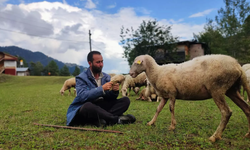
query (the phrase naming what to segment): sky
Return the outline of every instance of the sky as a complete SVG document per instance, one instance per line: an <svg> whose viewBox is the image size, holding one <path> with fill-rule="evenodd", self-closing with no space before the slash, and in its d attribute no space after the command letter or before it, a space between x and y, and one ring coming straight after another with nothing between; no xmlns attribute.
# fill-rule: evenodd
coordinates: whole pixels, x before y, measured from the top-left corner
<svg viewBox="0 0 250 150"><path fill-rule="evenodd" d="M123 56L124 49L119 43L121 39L120 36L121 27L138 29L143 20L157 20L160 25L172 26L171 32L173 36L178 37L180 41L193 39L193 33L197 34L203 31L207 18L214 19L219 9L225 6L223 0L142 0L65 0L57 1L51 0L47 1L33 0L0 0L0 46L17 46L24 49L30 50L34 52L39 51L50 57L54 58L65 63L73 63L87 67L89 66L87 62L87 55L90 51L89 36L89 31L91 31L91 44L92 50L96 50L101 52L104 60L103 72L120 74L129 72L129 66L127 60Z"/></svg>

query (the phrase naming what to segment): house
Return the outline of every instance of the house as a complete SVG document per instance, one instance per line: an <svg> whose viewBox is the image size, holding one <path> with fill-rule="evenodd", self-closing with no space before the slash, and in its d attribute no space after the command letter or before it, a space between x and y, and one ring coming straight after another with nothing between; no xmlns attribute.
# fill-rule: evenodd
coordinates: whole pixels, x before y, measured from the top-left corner
<svg viewBox="0 0 250 150"><path fill-rule="evenodd" d="M168 50L164 50L161 46L157 46L156 49L155 57L154 57L156 61L159 65L170 63L181 63L187 60L190 60L198 56L206 55L207 54L211 54L211 53L207 45L207 44L195 41L179 41L181 42L174 43L176 48L172 53L169 53Z"/></svg>
<svg viewBox="0 0 250 150"><path fill-rule="evenodd" d="M18 58L9 54L2 52L0 52L0 74L5 73L3 74L16 75L16 69Z"/></svg>
<svg viewBox="0 0 250 150"><path fill-rule="evenodd" d="M16 68L16 69L17 74L16 72L17 76L29 76L30 74L30 69L26 67L22 68Z"/></svg>

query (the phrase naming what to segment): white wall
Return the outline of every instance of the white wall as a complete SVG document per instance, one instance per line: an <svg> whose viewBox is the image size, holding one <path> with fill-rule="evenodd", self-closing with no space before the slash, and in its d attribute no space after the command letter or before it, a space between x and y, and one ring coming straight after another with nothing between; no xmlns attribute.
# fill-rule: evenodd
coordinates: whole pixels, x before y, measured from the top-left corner
<svg viewBox="0 0 250 150"><path fill-rule="evenodd" d="M4 61L4 67L16 67L17 66L17 62L15 61Z"/></svg>
<svg viewBox="0 0 250 150"><path fill-rule="evenodd" d="M19 72L18 71L17 76L25 76L25 73L23 72Z"/></svg>

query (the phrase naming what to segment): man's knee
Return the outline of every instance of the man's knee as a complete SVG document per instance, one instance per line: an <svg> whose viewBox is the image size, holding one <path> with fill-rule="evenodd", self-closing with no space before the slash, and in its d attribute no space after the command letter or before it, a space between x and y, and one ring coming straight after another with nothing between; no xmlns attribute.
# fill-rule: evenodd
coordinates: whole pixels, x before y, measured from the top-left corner
<svg viewBox="0 0 250 150"><path fill-rule="evenodd" d="M94 104L90 102L88 102L84 103L81 107L80 110L85 110L86 111L94 109L93 108L93 106Z"/></svg>
<svg viewBox="0 0 250 150"><path fill-rule="evenodd" d="M127 97L123 97L120 99L124 104L125 105L129 106L130 104L130 99Z"/></svg>

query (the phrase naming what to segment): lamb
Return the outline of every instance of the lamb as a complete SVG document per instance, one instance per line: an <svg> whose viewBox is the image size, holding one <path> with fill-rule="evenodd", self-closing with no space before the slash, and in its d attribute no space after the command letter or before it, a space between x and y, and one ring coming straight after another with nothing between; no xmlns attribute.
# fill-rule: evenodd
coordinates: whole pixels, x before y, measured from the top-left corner
<svg viewBox="0 0 250 150"><path fill-rule="evenodd" d="M76 81L74 76L73 78L67 79L64 83L60 91L61 95L64 95L64 92L67 90L69 90L69 96L71 94L71 90L70 92L71 87L75 87L76 85ZM76 93L75 90L74 93Z"/></svg>
<svg viewBox="0 0 250 150"><path fill-rule="evenodd" d="M139 97L135 99L138 100L146 100L147 99L145 95L146 88L144 88L139 95Z"/></svg>
<svg viewBox="0 0 250 150"><path fill-rule="evenodd" d="M133 88L133 90L134 92L137 96L140 90L140 87L137 87Z"/></svg>
<svg viewBox="0 0 250 150"><path fill-rule="evenodd" d="M159 102L160 98L156 93L155 89L151 86L150 82L146 79L147 85L141 92L139 96L136 100L141 100L139 99L144 100L146 100L152 102L152 99L156 99L157 102Z"/></svg>
<svg viewBox="0 0 250 150"><path fill-rule="evenodd" d="M111 78L115 76L117 74L113 73L109 73L109 74L111 77Z"/></svg>
<svg viewBox="0 0 250 150"><path fill-rule="evenodd" d="M236 105L242 109L246 116L248 121L248 133L244 136L250 139L250 107L241 97L239 91L242 85L246 89L248 97L250 94L250 88L247 82L247 78L239 63L232 57L224 55L210 55L200 56L186 62L179 64L170 64L162 66L159 66L151 56L147 55L141 55L136 57L130 69L130 74L134 79L139 73L145 72L148 79L161 98L161 101L154 116L148 125L154 124L158 116L169 98L170 100L171 124L169 129L174 131L176 124L176 120L174 114L174 108L176 99L189 100L203 100L212 98L220 110L222 116L221 121L217 129L209 139L212 142L221 139L221 136L232 114L231 110L227 104L224 95L228 96Z"/></svg>
<svg viewBox="0 0 250 150"><path fill-rule="evenodd" d="M121 74L118 74L112 77L111 78L111 82L113 82L113 84L117 83L121 84L125 79L125 76Z"/></svg>
<svg viewBox="0 0 250 150"><path fill-rule="evenodd" d="M146 81L147 85L145 93L145 97L148 98L148 101L153 101L150 99L158 99L155 101L159 102L160 100L160 98L156 92L156 91L147 78L146 77Z"/></svg>
<svg viewBox="0 0 250 150"><path fill-rule="evenodd" d="M131 89L131 88L145 86L146 84L145 85L146 74L144 73L141 74L137 76L139 77L133 78L129 75L125 77L125 80L123 85L121 89L122 93L122 96L129 96ZM129 87L129 93L127 90Z"/></svg>

